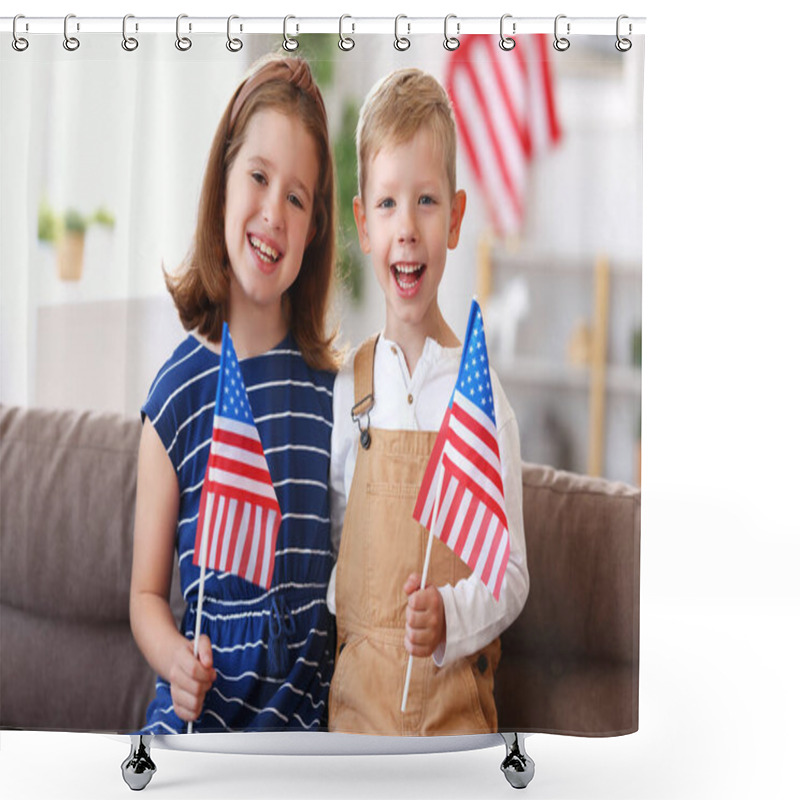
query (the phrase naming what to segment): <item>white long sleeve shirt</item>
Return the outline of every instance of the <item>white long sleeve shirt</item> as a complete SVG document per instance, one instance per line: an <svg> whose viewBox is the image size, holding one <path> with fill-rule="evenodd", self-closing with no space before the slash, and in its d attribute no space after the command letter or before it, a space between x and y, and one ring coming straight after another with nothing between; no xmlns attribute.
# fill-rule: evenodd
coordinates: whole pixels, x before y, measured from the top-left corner
<svg viewBox="0 0 800 800"><path fill-rule="evenodd" d="M497 425L506 511L510 537L510 551L506 574L498 601L475 574L455 584L438 587L443 600L446 625L446 638L433 655L436 664L441 667L474 653L488 644L510 625L523 608L529 589L522 508L521 458L517 420L493 369L491 375ZM374 405L370 413L370 426L381 429L438 432L454 387L461 359L461 347L445 348L431 338L427 340L412 377L400 347L381 335L376 347L374 369ZM331 532L334 552L338 554L347 502L350 492L359 444L358 427L350 418L355 396L352 353L334 383L331 470ZM327 606L335 614L335 589L336 571L334 567L327 594Z"/></svg>

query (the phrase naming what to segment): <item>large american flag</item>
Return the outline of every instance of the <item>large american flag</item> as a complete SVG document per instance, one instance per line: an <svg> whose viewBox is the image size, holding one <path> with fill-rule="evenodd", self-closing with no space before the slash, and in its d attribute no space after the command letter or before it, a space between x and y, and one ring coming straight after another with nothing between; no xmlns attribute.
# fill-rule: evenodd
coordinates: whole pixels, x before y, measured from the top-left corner
<svg viewBox="0 0 800 800"><path fill-rule="evenodd" d="M507 51L501 50L494 35L462 35L460 47L449 55L445 69L445 85L453 103L459 137L459 147L465 155L479 187L496 232L501 235L519 234L524 222L530 161L559 141L561 133L556 107L550 63L549 39L542 34L516 36L514 49Z"/></svg>
<svg viewBox="0 0 800 800"><path fill-rule="evenodd" d="M506 516L493 396L482 316L477 301L473 300L456 385L426 469L413 515L428 531L434 523L433 533L452 549L481 579L498 600L509 556L510 540Z"/></svg>
<svg viewBox="0 0 800 800"><path fill-rule="evenodd" d="M240 368L226 324L224 323L211 447L202 491L193 562L201 567L204 552L206 568L235 574L266 589L272 584L276 540L281 520L281 514L257 428L253 416ZM202 541L207 526L207 542Z"/></svg>

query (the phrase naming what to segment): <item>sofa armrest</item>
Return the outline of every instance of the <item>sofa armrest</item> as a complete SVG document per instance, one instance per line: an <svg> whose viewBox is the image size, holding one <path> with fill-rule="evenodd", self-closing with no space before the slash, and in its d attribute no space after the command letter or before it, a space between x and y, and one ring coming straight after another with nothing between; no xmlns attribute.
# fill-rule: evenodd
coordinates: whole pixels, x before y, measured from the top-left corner
<svg viewBox="0 0 800 800"><path fill-rule="evenodd" d="M638 724L640 491L634 487L537 465L523 464L523 504L530 593L519 619L502 635L503 653L495 688L500 730L521 730L592 736L608 736L634 732Z"/></svg>

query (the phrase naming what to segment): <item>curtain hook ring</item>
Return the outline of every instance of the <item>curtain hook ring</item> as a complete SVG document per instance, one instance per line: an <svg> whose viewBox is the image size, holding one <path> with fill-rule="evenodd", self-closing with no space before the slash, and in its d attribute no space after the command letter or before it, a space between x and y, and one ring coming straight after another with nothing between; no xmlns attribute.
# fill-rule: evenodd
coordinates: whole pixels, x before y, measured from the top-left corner
<svg viewBox="0 0 800 800"><path fill-rule="evenodd" d="M444 38L443 47L449 51L454 51L460 46L460 42L457 36L460 32L460 22L455 14L449 14L445 17L444 24ZM452 37L448 36L448 24L450 19L456 19L456 36Z"/></svg>
<svg viewBox="0 0 800 800"><path fill-rule="evenodd" d="M566 15L560 14L555 17L554 26L554 39L553 46L558 52L563 52L569 49L571 42L565 37L559 36L558 29L560 19L567 19ZM567 35L569 35L571 26L569 20L566 27Z"/></svg>
<svg viewBox="0 0 800 800"><path fill-rule="evenodd" d="M623 19L629 19L627 15L621 15L617 17L616 26L616 37L615 48L620 52L626 52L630 50L632 46L631 40L620 36L620 24ZM630 22L628 22L628 35L632 34L632 26Z"/></svg>
<svg viewBox="0 0 800 800"><path fill-rule="evenodd" d="M68 34L68 24L70 19L74 19L77 15L69 13L64 17L64 36L63 47L70 52L77 50L80 45L80 41L75 37ZM76 30L79 31L79 23L76 23Z"/></svg>
<svg viewBox="0 0 800 800"><path fill-rule="evenodd" d="M188 37L181 35L180 28L181 20L188 18L188 14L179 14L176 19L176 40L175 45L178 50L182 51L186 51L192 47L192 40ZM189 25L189 29L191 32L191 22Z"/></svg>
<svg viewBox="0 0 800 800"><path fill-rule="evenodd" d="M129 19L134 19L134 15L130 14L126 14L123 18L122 25L122 40L121 45L124 50L131 52L137 49L139 44L138 39L127 34L127 24ZM135 27L138 32L138 23Z"/></svg>
<svg viewBox="0 0 800 800"><path fill-rule="evenodd" d="M345 37L343 34L343 24L345 19L353 19L349 14L343 14L339 20L339 40L338 45L341 50L346 51L352 50L355 44L353 37ZM355 26L353 22L351 34L355 30Z"/></svg>
<svg viewBox="0 0 800 800"><path fill-rule="evenodd" d="M240 18L236 15L232 15L228 17L226 31L227 37L226 48L231 52L237 52L242 49L243 44L242 40L237 37L232 38L231 33L231 25L232 21ZM241 25L240 30L241 32Z"/></svg>
<svg viewBox="0 0 800 800"><path fill-rule="evenodd" d="M399 22L402 18L408 20L406 15L402 14L395 17L394 32L395 36L394 47L399 51L405 51L409 49L411 45L410 39L406 37L400 37L398 30ZM408 33L410 34L410 24L407 22Z"/></svg>
<svg viewBox="0 0 800 800"><path fill-rule="evenodd" d="M504 34L505 19L513 19L511 14L503 14L500 20L500 36L499 47L505 51L509 51L515 48L516 43L514 39ZM516 34L516 24L512 20L512 34Z"/></svg>
<svg viewBox="0 0 800 800"><path fill-rule="evenodd" d="M17 28L18 20L27 18L23 15L19 14L13 18L12 29L12 47L18 52L23 52L28 48L29 44L28 40L25 38L18 35ZM26 22L26 32L28 26Z"/></svg>
<svg viewBox="0 0 800 800"><path fill-rule="evenodd" d="M283 30L284 41L283 42L283 49L290 53L299 47L298 39L288 34L287 28L289 20L295 20L296 16L288 15L284 17ZM299 31L299 26L296 25L296 31Z"/></svg>

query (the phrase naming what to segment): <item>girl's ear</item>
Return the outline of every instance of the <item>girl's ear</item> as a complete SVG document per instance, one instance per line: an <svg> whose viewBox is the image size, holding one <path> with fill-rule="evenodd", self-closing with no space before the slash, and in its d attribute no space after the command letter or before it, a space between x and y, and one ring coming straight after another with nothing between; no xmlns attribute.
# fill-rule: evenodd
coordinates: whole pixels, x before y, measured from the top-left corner
<svg viewBox="0 0 800 800"><path fill-rule="evenodd" d="M466 203L466 194L464 190L458 190L454 195L451 201L450 217L447 244L449 249L453 249L457 246L460 235L460 230L465 211Z"/></svg>
<svg viewBox="0 0 800 800"><path fill-rule="evenodd" d="M359 242L363 253L367 254L371 251L366 222L366 215L363 200L359 195L353 198L353 212L358 233Z"/></svg>

